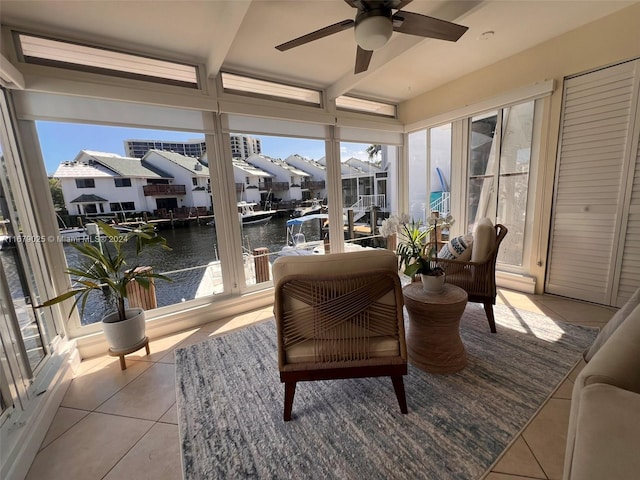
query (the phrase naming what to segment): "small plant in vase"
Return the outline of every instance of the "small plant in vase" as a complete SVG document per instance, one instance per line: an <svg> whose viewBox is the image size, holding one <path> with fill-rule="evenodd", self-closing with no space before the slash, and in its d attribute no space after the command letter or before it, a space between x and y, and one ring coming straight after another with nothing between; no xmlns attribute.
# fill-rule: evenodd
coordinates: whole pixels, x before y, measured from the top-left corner
<svg viewBox="0 0 640 480"><path fill-rule="evenodd" d="M133 263L123 246L130 241L135 242L135 257L139 255L143 249L150 247L158 247L169 250L166 240L156 234L152 225L146 225L139 229L123 234L109 225L102 222L96 222L102 235L97 244L87 243L74 243L70 245L79 252L83 259L81 265L75 268L67 268L66 273L72 276L71 280L73 285L71 289L43 303L37 308L48 307L74 297L71 313L77 304L83 314L89 295L96 290L105 294L105 300L111 300L115 305L115 311L102 319L104 331L108 342L113 350L125 349L141 341L145 336L144 313L143 309L128 309L125 300L128 296L128 284L135 282L145 289L149 288L154 279L172 280L165 276L153 273L151 268L145 268Z"/></svg>
<svg viewBox="0 0 640 480"><path fill-rule="evenodd" d="M452 217L442 218L433 213L428 220L428 225L424 225L419 221L411 219L406 215L387 218L387 224L383 223L380 233L390 235L396 233L398 237L396 252L400 261L400 266L404 274L414 279L419 274L422 278L424 291L441 291L444 284L444 271L438 264L437 257L438 247L436 239L436 229L452 225L454 221Z"/></svg>

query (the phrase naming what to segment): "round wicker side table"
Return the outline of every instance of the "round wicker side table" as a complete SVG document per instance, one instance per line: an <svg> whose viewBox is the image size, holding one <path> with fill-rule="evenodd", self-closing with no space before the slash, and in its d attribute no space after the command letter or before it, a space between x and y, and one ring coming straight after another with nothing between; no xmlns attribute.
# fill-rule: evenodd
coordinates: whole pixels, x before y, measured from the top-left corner
<svg viewBox="0 0 640 480"><path fill-rule="evenodd" d="M459 334L459 323L467 302L467 293L462 289L453 285L445 284L443 292L437 293L430 293L424 292L420 283L413 283L403 288L403 293L405 305L409 314L409 327L407 335L407 345L409 361L416 366L431 373L453 373L461 370L467 365L467 359L464 347Z"/></svg>

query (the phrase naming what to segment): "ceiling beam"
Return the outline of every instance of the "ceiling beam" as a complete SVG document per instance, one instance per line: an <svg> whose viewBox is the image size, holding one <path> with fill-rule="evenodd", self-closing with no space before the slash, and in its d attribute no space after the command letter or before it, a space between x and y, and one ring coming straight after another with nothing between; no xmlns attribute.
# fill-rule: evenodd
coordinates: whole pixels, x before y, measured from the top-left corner
<svg viewBox="0 0 640 480"><path fill-rule="evenodd" d="M353 67L333 84L326 89L326 94L328 99L332 100L350 91L374 72L383 67L389 62L400 56L405 54L413 47L425 41L440 41L406 34L394 34L395 38L384 47L374 53L370 64L368 70L359 74L353 73ZM482 0L468 0L466 1L447 2L436 10L428 14L430 16L449 21L461 21L482 3ZM354 52L357 47L354 45Z"/></svg>
<svg viewBox="0 0 640 480"><path fill-rule="evenodd" d="M209 37L212 43L210 53L207 59L207 72L209 77L214 78L218 73L227 56L233 42L238 32L246 14L253 0L236 0L232 2L219 2L218 11L216 17L218 22L212 22L211 29L216 34Z"/></svg>

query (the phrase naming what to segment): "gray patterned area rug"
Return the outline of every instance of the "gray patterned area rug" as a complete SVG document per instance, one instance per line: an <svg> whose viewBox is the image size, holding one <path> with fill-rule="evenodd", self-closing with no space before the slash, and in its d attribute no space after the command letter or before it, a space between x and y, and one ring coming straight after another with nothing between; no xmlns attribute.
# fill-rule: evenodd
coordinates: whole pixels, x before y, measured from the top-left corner
<svg viewBox="0 0 640 480"><path fill-rule="evenodd" d="M495 307L498 334L491 334L481 304L468 304L461 322L461 335L469 358L468 366L459 373L447 375L430 374L410 365L405 384L409 413L401 415L390 378L376 378L298 383L291 422L282 421L284 386L279 381L274 324L271 320L191 346L176 350L177 402L184 478L188 480L257 478L334 479L474 479L480 477L518 433L575 364L584 348L593 342L598 330L555 322L544 316L499 305Z"/></svg>

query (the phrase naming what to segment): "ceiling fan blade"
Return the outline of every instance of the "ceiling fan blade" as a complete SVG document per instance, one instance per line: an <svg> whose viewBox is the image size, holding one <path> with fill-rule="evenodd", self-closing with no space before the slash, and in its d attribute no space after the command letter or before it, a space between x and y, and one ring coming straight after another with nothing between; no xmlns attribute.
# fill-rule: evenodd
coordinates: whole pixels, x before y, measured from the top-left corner
<svg viewBox="0 0 640 480"><path fill-rule="evenodd" d="M371 58L374 52L372 51L365 50L358 46L357 50L354 73L357 74L365 71L368 69Z"/></svg>
<svg viewBox="0 0 640 480"><path fill-rule="evenodd" d="M393 15L394 31L407 34L450 41L457 41L468 29L468 27L443 20L419 14L401 11Z"/></svg>
<svg viewBox="0 0 640 480"><path fill-rule="evenodd" d="M400 10L413 1L414 0L391 0L390 5L391 8L396 10Z"/></svg>
<svg viewBox="0 0 640 480"><path fill-rule="evenodd" d="M274 48L283 51L308 43L345 30L353 27L355 24L354 20L348 19L315 31L279 45Z"/></svg>

